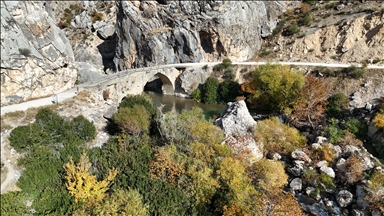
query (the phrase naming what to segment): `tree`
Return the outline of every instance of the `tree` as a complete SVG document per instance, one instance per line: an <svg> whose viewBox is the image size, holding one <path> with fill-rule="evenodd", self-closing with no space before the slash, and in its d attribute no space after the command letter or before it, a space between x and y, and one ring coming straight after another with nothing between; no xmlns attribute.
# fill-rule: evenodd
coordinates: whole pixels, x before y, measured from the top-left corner
<svg viewBox="0 0 384 216"><path fill-rule="evenodd" d="M289 154L296 149L305 147L306 143L306 138L300 134L298 130L294 128L288 126L282 123L277 117L272 117L274 118L267 119L259 122L254 133L255 140L263 144L265 149L266 149L267 153L272 154L275 152L283 154Z"/></svg>
<svg viewBox="0 0 384 216"><path fill-rule="evenodd" d="M148 112L143 105L139 105L135 104L132 108L128 107L123 107L119 108L118 112L113 115L113 119L116 124L127 132L127 133L137 135L143 131L144 131L148 130L150 123L150 117Z"/></svg>
<svg viewBox="0 0 384 216"><path fill-rule="evenodd" d="M136 105L142 105L150 115L150 117L151 117L156 114L156 110L153 106L153 104L151 98L146 94L142 94L140 95L127 95L122 101L119 105L119 108L126 107L133 108L135 104Z"/></svg>
<svg viewBox="0 0 384 216"><path fill-rule="evenodd" d="M285 66L277 64L269 64L265 65L262 65L252 73L251 80L242 85L242 91L252 94L247 99L253 109L277 112L281 112L293 105L298 97L298 96L304 85L304 76L301 71L292 70L289 66Z"/></svg>
<svg viewBox="0 0 384 216"><path fill-rule="evenodd" d="M75 198L75 203L79 202L84 203L88 206L90 206L95 202L97 202L104 198L105 194L118 172L118 169L111 169L105 180L97 181L96 176L91 174L89 170L90 170L91 164L87 155L83 153L80 158L79 162L76 166L71 157L69 162L65 164L64 168L66 173L65 176L66 182L66 186L70 194Z"/></svg>
<svg viewBox="0 0 384 216"><path fill-rule="evenodd" d="M240 86L237 82L229 80L226 80L221 83L220 84L218 88L218 98L220 102L224 102L225 103L229 102L234 101L239 94Z"/></svg>
<svg viewBox="0 0 384 216"><path fill-rule="evenodd" d="M202 96L203 102L207 104L211 104L216 103L217 99L217 91L219 86L219 82L216 78L210 77L209 77L204 84L202 88Z"/></svg>
<svg viewBox="0 0 384 216"><path fill-rule="evenodd" d="M313 75L309 75L305 77L305 82L303 90L299 94L298 99L294 105L293 108L294 111L291 117L293 118L293 122L302 121L309 121L313 129L314 128L323 120L325 112L325 107L328 103L327 99L329 94L329 87L325 80L321 80L320 78L317 78Z"/></svg>

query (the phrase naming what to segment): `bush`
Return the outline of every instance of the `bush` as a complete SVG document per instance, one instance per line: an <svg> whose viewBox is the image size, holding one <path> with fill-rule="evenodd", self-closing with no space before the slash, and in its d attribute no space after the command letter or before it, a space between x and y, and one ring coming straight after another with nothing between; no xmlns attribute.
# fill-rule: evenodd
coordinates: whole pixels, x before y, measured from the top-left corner
<svg viewBox="0 0 384 216"><path fill-rule="evenodd" d="M330 163L332 163L334 159L335 153L336 153L334 149L333 149L331 145L327 144L323 145L322 146L322 147L318 149L314 150L315 158L317 158L319 161L324 160Z"/></svg>
<svg viewBox="0 0 384 216"><path fill-rule="evenodd" d="M198 88L196 88L191 94L193 100L198 101L202 100L201 99L201 90Z"/></svg>
<svg viewBox="0 0 384 216"><path fill-rule="evenodd" d="M39 124L34 123L24 126L20 126L11 131L10 138L10 144L19 152L23 152L34 144L39 144L48 139L48 133L44 132L42 128Z"/></svg>
<svg viewBox="0 0 384 216"><path fill-rule="evenodd" d="M97 134L96 128L92 122L91 122L83 116L81 115L79 115L72 120L72 124L73 132L76 133L76 136L85 141L89 141L94 139L96 136L96 132Z"/></svg>
<svg viewBox="0 0 384 216"><path fill-rule="evenodd" d="M343 175L343 181L350 184L353 184L363 179L363 173L364 169L361 163L361 159L357 156L355 155L351 155L346 161L346 169Z"/></svg>
<svg viewBox="0 0 384 216"><path fill-rule="evenodd" d="M261 160L257 162L252 164L250 170L250 176L252 180L253 183L257 185L264 190L269 191L274 191L279 189L286 185L288 178L287 174L285 172L283 164L279 161L270 160L266 159L261 159Z"/></svg>
<svg viewBox="0 0 384 216"><path fill-rule="evenodd" d="M232 61L230 59L226 58L224 60L223 58L222 65L226 68L227 68L231 66L232 65Z"/></svg>
<svg viewBox="0 0 384 216"><path fill-rule="evenodd" d="M343 69L343 72L349 76L356 79L363 77L364 73L365 75L365 70L363 68L359 68L353 65L347 68Z"/></svg>
<svg viewBox="0 0 384 216"><path fill-rule="evenodd" d="M299 27L295 24L293 24L288 26L284 29L283 34L285 36L291 36L299 32Z"/></svg>
<svg viewBox="0 0 384 216"><path fill-rule="evenodd" d="M328 98L328 104L326 112L327 113L329 118L344 118L345 116L345 108L346 110L349 106L349 99L347 96L340 92L337 93L333 95Z"/></svg>
<svg viewBox="0 0 384 216"><path fill-rule="evenodd" d="M216 103L217 99L217 91L219 86L219 82L216 78L210 77L209 77L204 84L202 88L202 98L204 103L208 104L212 104Z"/></svg>
<svg viewBox="0 0 384 216"><path fill-rule="evenodd" d="M367 186L369 190L368 195L365 197L370 204L370 209L380 211L383 215L384 211L384 201L383 197L380 193L379 190L383 188L384 182L384 172L379 170L375 170L375 171L371 177L369 182Z"/></svg>
<svg viewBox="0 0 384 216"><path fill-rule="evenodd" d="M224 73L224 78L226 79L233 80L235 77L236 76L232 67L230 67L226 69Z"/></svg>
<svg viewBox="0 0 384 216"><path fill-rule="evenodd" d="M367 125L363 122L358 121L356 118L351 118L353 119L348 120L345 125L347 129L351 132L357 137L363 140L366 136L367 132Z"/></svg>
<svg viewBox="0 0 384 216"><path fill-rule="evenodd" d="M135 104L132 108L128 107L120 107L117 113L114 114L113 117L114 122L121 128L125 130L127 133L136 135L140 134L140 133L148 130L150 123L150 116L148 112L144 106L142 105Z"/></svg>
<svg viewBox="0 0 384 216"><path fill-rule="evenodd" d="M372 121L375 127L379 129L384 129L384 114L377 114L373 120L374 121Z"/></svg>
<svg viewBox="0 0 384 216"><path fill-rule="evenodd" d="M301 17L298 20L298 24L301 26L307 26L311 24L312 22L312 18L310 14L311 13L307 13L305 14Z"/></svg>
<svg viewBox="0 0 384 216"><path fill-rule="evenodd" d="M225 69L225 66L222 64L218 64L213 67L213 71L221 71Z"/></svg>
<svg viewBox="0 0 384 216"><path fill-rule="evenodd" d="M103 19L103 14L99 12L93 11L91 15L92 19L92 21L93 23L97 21L102 21Z"/></svg>
<svg viewBox="0 0 384 216"><path fill-rule="evenodd" d="M282 123L276 116L267 120L259 121L254 134L255 140L263 144L265 149L267 153L271 155L276 152L282 154L288 155L289 154L296 149L305 147L306 143L306 138L300 134L298 130L292 127L290 127Z"/></svg>
<svg viewBox="0 0 384 216"><path fill-rule="evenodd" d="M328 134L330 143L334 144L339 142L343 139L344 133L344 131L339 128L338 127L337 122L338 121L333 118L329 120L330 124L325 127L324 130L327 134Z"/></svg>

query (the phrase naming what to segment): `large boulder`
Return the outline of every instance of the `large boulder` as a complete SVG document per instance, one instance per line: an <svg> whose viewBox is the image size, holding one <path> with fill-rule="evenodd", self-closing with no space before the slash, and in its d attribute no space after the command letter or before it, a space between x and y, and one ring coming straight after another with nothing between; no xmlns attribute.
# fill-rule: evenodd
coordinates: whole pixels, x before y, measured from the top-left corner
<svg viewBox="0 0 384 216"><path fill-rule="evenodd" d="M74 60L74 56L72 48L68 40L63 31L58 28L56 23L49 15L45 8L45 3L37 1L1 1L1 106L19 102L30 99L42 97L61 92L73 87L76 81L77 73L72 64Z"/></svg>
<svg viewBox="0 0 384 216"><path fill-rule="evenodd" d="M226 108L221 115L215 122L216 125L223 129L224 133L226 137L226 143L237 150L241 151L246 150L250 152L256 159L260 159L263 157L262 148L262 144L256 143L252 136L252 132L256 125L256 123L250 114L246 106L245 102L242 100L235 102L229 102Z"/></svg>
<svg viewBox="0 0 384 216"><path fill-rule="evenodd" d="M118 38L117 50L114 61L118 70L124 70L129 68L184 62L219 61L226 57L234 61L243 61L250 58L261 48L262 38L271 34L277 23L279 15L291 5L296 5L299 1L221 1L169 1L165 4L161 4L156 1L117 1L118 8L116 33Z"/></svg>

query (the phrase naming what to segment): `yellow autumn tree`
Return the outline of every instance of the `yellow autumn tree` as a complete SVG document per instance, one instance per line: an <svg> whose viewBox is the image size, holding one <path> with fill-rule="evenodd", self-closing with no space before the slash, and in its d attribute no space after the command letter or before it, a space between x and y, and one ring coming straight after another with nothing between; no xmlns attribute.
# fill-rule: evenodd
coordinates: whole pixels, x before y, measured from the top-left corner
<svg viewBox="0 0 384 216"><path fill-rule="evenodd" d="M377 114L375 118L374 117L373 122L374 126L380 129L384 129L384 114Z"/></svg>
<svg viewBox="0 0 384 216"><path fill-rule="evenodd" d="M71 157L69 162L64 165L64 168L66 172L65 178L66 180L66 186L70 194L75 198L75 202L85 203L86 205L98 202L99 201L104 198L106 190L107 191L111 183L114 179L118 172L118 169L111 169L106 179L99 181L96 178L96 176L91 174L89 170L91 166L88 156L84 152L80 158L80 162L76 165Z"/></svg>

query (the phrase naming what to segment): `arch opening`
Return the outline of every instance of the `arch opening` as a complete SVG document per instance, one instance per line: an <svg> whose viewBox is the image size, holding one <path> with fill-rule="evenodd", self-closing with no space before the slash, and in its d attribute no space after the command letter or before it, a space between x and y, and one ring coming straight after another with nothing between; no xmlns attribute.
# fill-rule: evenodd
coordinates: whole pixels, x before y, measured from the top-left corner
<svg viewBox="0 0 384 216"><path fill-rule="evenodd" d="M163 74L159 73L157 73L148 81L147 82L144 87L144 91L152 91L160 93L169 95L173 95L174 93L174 89L173 84L169 78Z"/></svg>

